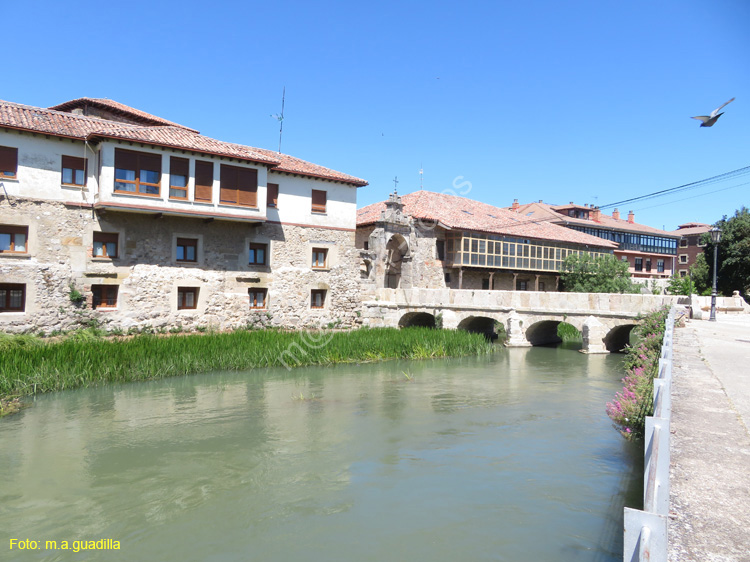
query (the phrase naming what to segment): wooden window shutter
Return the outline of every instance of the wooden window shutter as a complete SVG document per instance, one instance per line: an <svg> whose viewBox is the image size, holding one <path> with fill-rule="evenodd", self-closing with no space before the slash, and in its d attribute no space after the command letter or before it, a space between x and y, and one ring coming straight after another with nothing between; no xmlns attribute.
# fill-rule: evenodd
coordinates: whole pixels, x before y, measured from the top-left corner
<svg viewBox="0 0 750 562"><path fill-rule="evenodd" d="M326 191L312 189L312 211L317 212L326 212L327 193Z"/></svg>
<svg viewBox="0 0 750 562"><path fill-rule="evenodd" d="M275 183L267 183L267 206L272 207L277 207L278 201L279 185Z"/></svg>
<svg viewBox="0 0 750 562"><path fill-rule="evenodd" d="M79 157L75 157L63 155L62 158L62 167L77 170L85 170L85 162L84 158Z"/></svg>
<svg viewBox="0 0 750 562"><path fill-rule="evenodd" d="M220 203L232 203L237 204L238 202L237 192L238 184L237 168L222 164L220 170Z"/></svg>
<svg viewBox="0 0 750 562"><path fill-rule="evenodd" d="M213 163L211 162L196 160L195 167L195 195L194 197L196 201L212 201L213 176Z"/></svg>
<svg viewBox="0 0 750 562"><path fill-rule="evenodd" d="M138 170L137 154L133 152L125 150L120 149L116 149L115 154L115 166L117 169L132 170Z"/></svg>
<svg viewBox="0 0 750 562"><path fill-rule="evenodd" d="M143 170L151 171L156 172L161 176L161 167L162 159L161 155L155 154L149 154L141 153L139 156L139 168ZM145 181L142 177L140 181Z"/></svg>
<svg viewBox="0 0 750 562"><path fill-rule="evenodd" d="M4 147L0 146L0 177L16 177L17 173L18 153L18 149L14 147Z"/></svg>
<svg viewBox="0 0 750 562"><path fill-rule="evenodd" d="M189 163L188 159L172 156L174 157L170 157L170 174L182 176L189 176Z"/></svg>
<svg viewBox="0 0 750 562"><path fill-rule="evenodd" d="M238 204L243 206L256 207L257 205L257 169L238 168Z"/></svg>

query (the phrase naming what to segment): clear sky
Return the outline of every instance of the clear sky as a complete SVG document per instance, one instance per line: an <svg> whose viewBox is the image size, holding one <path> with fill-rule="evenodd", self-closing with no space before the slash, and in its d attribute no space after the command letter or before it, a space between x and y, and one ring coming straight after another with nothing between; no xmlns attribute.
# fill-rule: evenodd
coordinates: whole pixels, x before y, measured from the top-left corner
<svg viewBox="0 0 750 562"><path fill-rule="evenodd" d="M537 0L481 2L196 2L148 1L68 4L32 1L3 3L3 78L0 99L45 107L79 97L106 97L196 129L213 138L277 150L282 87L287 89L282 152L366 179L371 185L358 190L360 207L386 198L398 176L400 194L420 189L420 167L425 190L454 192L498 206L535 201L605 205L750 166L750 3L746 0ZM712 223L743 205L750 206L750 173L668 197L622 205L620 211L634 210L637 222L669 230L689 221ZM690 116L705 115L732 97L737 97L714 127L702 128Z"/></svg>

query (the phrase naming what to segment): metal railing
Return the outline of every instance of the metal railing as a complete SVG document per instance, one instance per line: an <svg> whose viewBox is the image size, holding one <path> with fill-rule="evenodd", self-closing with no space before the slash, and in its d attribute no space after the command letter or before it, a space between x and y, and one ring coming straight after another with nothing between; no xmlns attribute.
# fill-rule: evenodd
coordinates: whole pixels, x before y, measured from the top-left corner
<svg viewBox="0 0 750 562"><path fill-rule="evenodd" d="M670 431L673 342L676 309L672 306L667 317L661 355L658 366L658 376L654 379L653 406L653 416L646 417L645 432L644 505L643 510L624 508L624 542L623 561L628 562L667 562L668 550L667 534L669 505Z"/></svg>

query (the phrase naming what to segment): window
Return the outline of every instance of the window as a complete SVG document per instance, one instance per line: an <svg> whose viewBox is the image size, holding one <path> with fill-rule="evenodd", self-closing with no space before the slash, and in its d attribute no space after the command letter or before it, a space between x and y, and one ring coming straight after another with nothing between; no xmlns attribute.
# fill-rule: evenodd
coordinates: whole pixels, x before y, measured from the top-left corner
<svg viewBox="0 0 750 562"><path fill-rule="evenodd" d="M485 278L483 279L482 280L482 290L489 290L489 278Z"/></svg>
<svg viewBox="0 0 750 562"><path fill-rule="evenodd" d="M687 276L687 271L685 270L681 270L679 271L679 275L682 279L683 278Z"/></svg>
<svg viewBox="0 0 750 562"><path fill-rule="evenodd" d="M688 255L686 254L681 254L679 257L679 263L682 264L687 264L688 262Z"/></svg>
<svg viewBox="0 0 750 562"><path fill-rule="evenodd" d="M444 261L445 257L445 241L443 240L439 240L437 241L436 242L436 249L437 259L441 261Z"/></svg>
<svg viewBox="0 0 750 562"><path fill-rule="evenodd" d="M267 288L249 288L249 293L250 309L265 309L267 304Z"/></svg>
<svg viewBox="0 0 750 562"><path fill-rule="evenodd" d="M449 272L446 272L444 275L444 280L446 285L450 285L451 280L451 276Z"/></svg>
<svg viewBox="0 0 750 562"><path fill-rule="evenodd" d="M93 300L92 305L94 309L101 308L113 308L117 307L118 285L92 285Z"/></svg>
<svg viewBox="0 0 750 562"><path fill-rule="evenodd" d="M86 162L84 158L67 156L63 155L62 158L62 183L67 185L84 186L86 183Z"/></svg>
<svg viewBox="0 0 750 562"><path fill-rule="evenodd" d="M312 212L325 213L327 204L327 192L322 190L318 190L312 189Z"/></svg>
<svg viewBox="0 0 750 562"><path fill-rule="evenodd" d="M194 197L195 201L208 202L212 202L213 176L213 162L196 160L195 165L195 193Z"/></svg>
<svg viewBox="0 0 750 562"><path fill-rule="evenodd" d="M20 226L0 225L0 253L28 253L27 243L28 239L28 226Z"/></svg>
<svg viewBox="0 0 750 562"><path fill-rule="evenodd" d="M311 308L320 309L324 308L326 295L327 290L311 290Z"/></svg>
<svg viewBox="0 0 750 562"><path fill-rule="evenodd" d="M278 203L279 185L275 183L267 183L267 207L277 207Z"/></svg>
<svg viewBox="0 0 750 562"><path fill-rule="evenodd" d="M179 262L197 262L198 246L198 240L190 238L177 238L176 243L176 260Z"/></svg>
<svg viewBox="0 0 750 562"><path fill-rule="evenodd" d="M120 149L115 150L115 191L119 192L132 193L143 195L153 195L158 196L160 192L161 170L161 155L144 153Z"/></svg>
<svg viewBox="0 0 750 562"><path fill-rule="evenodd" d="M188 195L187 191L189 171L189 163L188 159L176 157L170 157L170 178L169 197L172 199L187 199Z"/></svg>
<svg viewBox="0 0 750 562"><path fill-rule="evenodd" d="M517 280L516 286L516 290L520 291L524 291L528 290L528 281L524 280Z"/></svg>
<svg viewBox="0 0 750 562"><path fill-rule="evenodd" d="M195 287L178 287L178 304L177 306L178 310L187 309L196 309L198 300L199 288Z"/></svg>
<svg viewBox="0 0 750 562"><path fill-rule="evenodd" d="M545 282L541 281L539 283L539 291L545 291L545 286L546 288Z"/></svg>
<svg viewBox="0 0 750 562"><path fill-rule="evenodd" d="M249 246L249 265L266 265L267 254L268 244L259 244L251 243Z"/></svg>
<svg viewBox="0 0 750 562"><path fill-rule="evenodd" d="M250 168L244 168L222 164L220 168L220 203L237 205L251 207L257 207L257 170Z"/></svg>
<svg viewBox="0 0 750 562"><path fill-rule="evenodd" d="M364 250L369 250L369 241L364 241Z"/></svg>
<svg viewBox="0 0 750 562"><path fill-rule="evenodd" d="M14 147L8 147L0 146L0 179L15 179L17 175L18 149Z"/></svg>
<svg viewBox="0 0 750 562"><path fill-rule="evenodd" d="M681 238L679 246L682 247L687 247L688 245L688 239L686 238Z"/></svg>
<svg viewBox="0 0 750 562"><path fill-rule="evenodd" d="M657 272L662 273L664 272L665 268L665 261L662 259L658 259L657 262Z"/></svg>
<svg viewBox="0 0 750 562"><path fill-rule="evenodd" d="M645 270L648 272L650 272L652 268L652 260L650 259L646 259L645 266Z"/></svg>
<svg viewBox="0 0 750 562"><path fill-rule="evenodd" d="M639 257L635 257L635 263L634 270L637 271L642 271L643 269L643 258Z"/></svg>
<svg viewBox="0 0 750 562"><path fill-rule="evenodd" d="M0 284L0 312L23 312L25 309L25 284Z"/></svg>
<svg viewBox="0 0 750 562"><path fill-rule="evenodd" d="M108 258L118 258L118 234L114 233L94 232L93 237L93 257Z"/></svg>
<svg viewBox="0 0 750 562"><path fill-rule="evenodd" d="M325 269L327 266L327 254L328 250L324 248L313 248L312 253L312 269Z"/></svg>

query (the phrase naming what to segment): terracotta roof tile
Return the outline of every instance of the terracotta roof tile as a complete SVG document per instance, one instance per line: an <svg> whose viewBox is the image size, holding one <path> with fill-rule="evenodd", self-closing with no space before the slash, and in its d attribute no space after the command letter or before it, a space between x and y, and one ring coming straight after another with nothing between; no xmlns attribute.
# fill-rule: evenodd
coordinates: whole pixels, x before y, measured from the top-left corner
<svg viewBox="0 0 750 562"><path fill-rule="evenodd" d="M519 215L548 220L561 224L593 228L603 228L613 230L625 231L658 236L674 237L675 233L662 230L638 223L631 223L624 219L617 219L601 211L599 220L592 220L593 208L586 208L590 213L590 219L583 219L571 217L556 211L556 209L583 208L575 205L564 205L558 206L536 202L519 206L515 212Z"/></svg>
<svg viewBox="0 0 750 562"><path fill-rule="evenodd" d="M137 125L71 113L54 109L39 108L0 100L0 127L4 127L84 140L108 138L125 140L239 159L268 165L272 170L337 181L357 186L368 185L365 180L333 170L287 155L248 146L220 141L200 134L190 129L176 125Z"/></svg>
<svg viewBox="0 0 750 562"><path fill-rule="evenodd" d="M701 223L687 223L679 226L677 230L670 232L676 235L683 236L707 233L712 229L712 225Z"/></svg>
<svg viewBox="0 0 750 562"><path fill-rule="evenodd" d="M69 112L78 108L83 108L88 105L109 110L118 113L128 116L147 125L163 125L179 127L193 132L198 133L198 131L178 124L115 101L104 98L89 98L86 97L68 101L49 108L53 110Z"/></svg>
<svg viewBox="0 0 750 562"><path fill-rule="evenodd" d="M606 240L553 224L546 220L535 220L498 207L454 195L424 191L418 191L401 197L404 207L404 213L416 219L438 221L450 229L474 231L520 237L580 244L614 249L618 245ZM357 226L363 226L375 223L381 217L381 211L385 210L385 201L370 205L358 210Z"/></svg>

